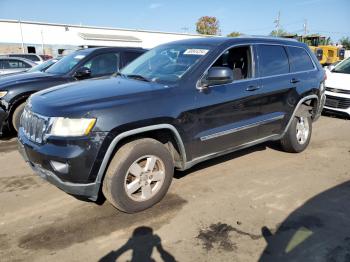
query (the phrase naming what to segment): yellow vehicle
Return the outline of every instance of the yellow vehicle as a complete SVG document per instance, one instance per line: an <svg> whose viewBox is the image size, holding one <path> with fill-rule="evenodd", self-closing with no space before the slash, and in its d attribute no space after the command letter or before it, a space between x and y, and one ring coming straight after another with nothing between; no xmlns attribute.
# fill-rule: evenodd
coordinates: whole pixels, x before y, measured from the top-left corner
<svg viewBox="0 0 350 262"><path fill-rule="evenodd" d="M345 49L330 45L327 38L323 36L314 35L316 36L300 36L296 34L292 35L286 35L282 37L288 38L292 38L298 40L298 41L306 43L309 47L314 53L322 65L329 65L344 59L345 53Z"/></svg>
<svg viewBox="0 0 350 262"><path fill-rule="evenodd" d="M303 38L303 42L309 45L309 47L315 54L322 65L329 65L344 59L345 53L345 49L330 45L327 40L326 37L322 36L306 36L304 37Z"/></svg>

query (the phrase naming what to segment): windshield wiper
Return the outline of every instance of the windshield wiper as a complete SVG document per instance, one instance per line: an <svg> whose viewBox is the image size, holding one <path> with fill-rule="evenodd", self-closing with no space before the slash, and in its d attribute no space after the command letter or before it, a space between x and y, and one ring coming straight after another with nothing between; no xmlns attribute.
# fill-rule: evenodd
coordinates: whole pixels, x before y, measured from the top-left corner
<svg viewBox="0 0 350 262"><path fill-rule="evenodd" d="M117 72L112 75L116 77L118 76L125 77L124 73L123 75L120 71Z"/></svg>
<svg viewBox="0 0 350 262"><path fill-rule="evenodd" d="M128 74L130 75L125 75L126 77L135 79L147 82L152 82L151 80L141 75L135 74Z"/></svg>

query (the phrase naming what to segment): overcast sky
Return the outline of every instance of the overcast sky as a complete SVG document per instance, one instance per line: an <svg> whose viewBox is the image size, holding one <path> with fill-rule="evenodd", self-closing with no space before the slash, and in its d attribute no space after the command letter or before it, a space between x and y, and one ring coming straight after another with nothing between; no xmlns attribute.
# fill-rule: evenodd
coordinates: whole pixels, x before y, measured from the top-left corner
<svg viewBox="0 0 350 262"><path fill-rule="evenodd" d="M335 41L344 36L350 36L350 0L245 0L209 1L205 0L199 1L171 0L167 1L135 0L126 1L114 0L46 0L42 1L36 0L0 0L0 19L17 19L34 21L114 27L179 32L195 33L195 23L199 17L206 15L219 18L222 34L225 35L233 31L237 31L253 35L268 35L274 28L274 22L280 10L281 18L280 22L283 29L289 32L303 34L303 20L307 19L309 33L319 33L330 36Z"/></svg>

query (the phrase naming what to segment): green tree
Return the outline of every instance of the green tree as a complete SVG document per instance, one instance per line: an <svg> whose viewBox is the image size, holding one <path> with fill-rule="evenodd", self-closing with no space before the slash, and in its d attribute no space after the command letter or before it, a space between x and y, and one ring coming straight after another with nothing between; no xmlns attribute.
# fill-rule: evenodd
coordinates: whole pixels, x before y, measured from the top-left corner
<svg viewBox="0 0 350 262"><path fill-rule="evenodd" d="M220 34L219 23L218 19L216 17L204 16L200 18L199 19L196 24L196 30L199 34L214 35L218 35Z"/></svg>
<svg viewBox="0 0 350 262"><path fill-rule="evenodd" d="M282 36L290 35L292 34L285 31L282 29L277 29L279 30L275 30L271 31L270 36L277 36L275 37Z"/></svg>
<svg viewBox="0 0 350 262"><path fill-rule="evenodd" d="M344 37L340 39L341 46L342 44L344 48L348 50L350 50L350 38L348 37Z"/></svg>
<svg viewBox="0 0 350 262"><path fill-rule="evenodd" d="M239 32L231 32L231 33L226 36L229 37L237 37L243 34Z"/></svg>

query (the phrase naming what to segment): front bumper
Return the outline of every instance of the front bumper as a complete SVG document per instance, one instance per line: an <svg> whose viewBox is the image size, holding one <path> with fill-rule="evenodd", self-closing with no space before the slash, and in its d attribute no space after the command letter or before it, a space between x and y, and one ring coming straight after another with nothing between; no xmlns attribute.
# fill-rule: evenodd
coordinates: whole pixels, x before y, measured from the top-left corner
<svg viewBox="0 0 350 262"><path fill-rule="evenodd" d="M7 111L6 113L0 106L0 135L2 135L4 125L6 118L7 120L8 115Z"/></svg>
<svg viewBox="0 0 350 262"><path fill-rule="evenodd" d="M20 129L18 139L18 149L24 159L38 175L49 182L67 193L89 199L94 201L97 200L100 188L100 182L96 181L95 170L99 169L98 163L100 163L98 155L103 139L101 138L98 142L94 139L88 138L81 141L74 141L59 144L48 141L46 144L39 145L29 140L23 133L22 129ZM56 170L52 164L52 161L56 161L62 163L66 163L68 167L68 172L62 173ZM102 137L100 133L98 137Z"/></svg>
<svg viewBox="0 0 350 262"><path fill-rule="evenodd" d="M346 115L350 116L350 95L348 94L337 93L328 91L326 91L326 103L324 107L325 110L338 112L344 114L348 114Z"/></svg>

